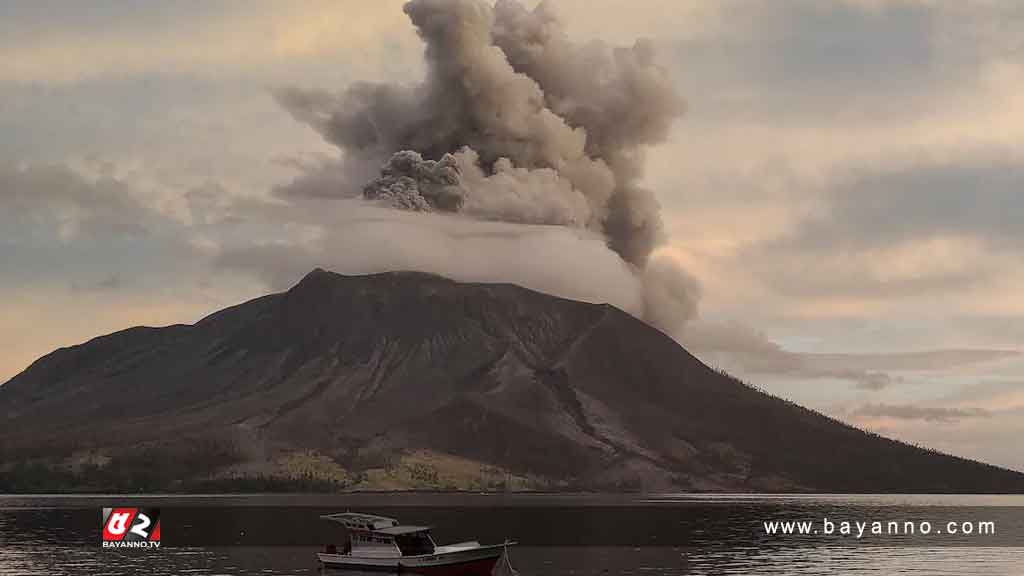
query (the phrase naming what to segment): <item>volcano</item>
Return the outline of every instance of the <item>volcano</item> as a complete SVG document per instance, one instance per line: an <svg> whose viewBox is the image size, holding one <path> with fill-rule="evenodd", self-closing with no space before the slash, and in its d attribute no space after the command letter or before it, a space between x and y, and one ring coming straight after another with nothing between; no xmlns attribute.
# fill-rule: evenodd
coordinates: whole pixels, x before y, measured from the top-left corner
<svg viewBox="0 0 1024 576"><path fill-rule="evenodd" d="M506 284L460 283L434 275L406 272L345 276L316 269L290 289L219 311L192 325L132 328L49 353L0 388L0 491L53 490L190 490L263 480L274 486L297 480L344 489L486 489L831 492L1024 492L1023 474L885 439L770 395L705 365L665 334L612 306L570 301Z"/></svg>

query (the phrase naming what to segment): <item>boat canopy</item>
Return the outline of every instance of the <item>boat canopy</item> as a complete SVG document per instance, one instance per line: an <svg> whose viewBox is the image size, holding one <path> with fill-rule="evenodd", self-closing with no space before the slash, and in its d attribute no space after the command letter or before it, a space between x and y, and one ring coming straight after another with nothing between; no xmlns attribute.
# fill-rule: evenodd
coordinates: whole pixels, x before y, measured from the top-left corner
<svg viewBox="0 0 1024 576"><path fill-rule="evenodd" d="M389 535L396 536L429 531L430 527L426 526L404 525L399 525L376 530L376 532Z"/></svg>
<svg viewBox="0 0 1024 576"><path fill-rule="evenodd" d="M399 526L398 520L391 518L376 515L348 512L325 515L321 516L321 519L337 522L344 525L346 528L356 530L381 531L385 529L394 528Z"/></svg>

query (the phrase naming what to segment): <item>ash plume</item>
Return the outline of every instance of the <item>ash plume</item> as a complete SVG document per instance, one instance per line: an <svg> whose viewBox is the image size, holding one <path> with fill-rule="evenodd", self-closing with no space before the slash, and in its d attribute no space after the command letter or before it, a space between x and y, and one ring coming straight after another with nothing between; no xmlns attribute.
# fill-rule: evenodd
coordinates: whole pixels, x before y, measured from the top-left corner
<svg viewBox="0 0 1024 576"><path fill-rule="evenodd" d="M456 212L464 203L465 193L455 158L450 154L445 154L440 161L424 160L418 152L406 150L394 154L381 169L381 177L363 187L363 195L370 200L382 199L397 208L413 210L429 211L433 206Z"/></svg>
<svg viewBox="0 0 1024 576"><path fill-rule="evenodd" d="M643 39L628 47L610 47L600 42L574 43L546 3L530 11L515 0L498 0L494 7L479 0L411 0L403 7L425 45L426 77L419 83L356 83L339 95L291 88L277 92L278 101L296 118L308 124L344 153L343 163L346 173L370 178L361 187L364 199L408 211L457 213L475 219L520 224L565 226L595 232L634 271L644 303L643 317L670 332L695 314L698 289L694 280L666 257L648 265L663 236L659 205L653 193L639 185L643 172L645 147L664 141L675 118L686 108L664 69L655 63L653 45ZM339 196L352 195L352 189L338 192Z"/></svg>

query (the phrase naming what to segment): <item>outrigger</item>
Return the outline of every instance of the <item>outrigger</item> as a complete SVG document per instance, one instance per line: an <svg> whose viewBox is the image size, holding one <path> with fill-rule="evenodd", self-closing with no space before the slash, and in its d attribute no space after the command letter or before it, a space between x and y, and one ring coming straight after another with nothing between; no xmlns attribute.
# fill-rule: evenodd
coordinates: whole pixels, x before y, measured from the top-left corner
<svg viewBox="0 0 1024 576"><path fill-rule="evenodd" d="M335 545L327 546L324 552L318 553L319 562L326 568L363 571L367 570L460 576L489 576L493 568L509 546L516 544L507 540L503 544L483 545L476 541L470 541L440 546L434 543L428 526L401 525L396 519L368 514L347 512L320 516L321 518L344 525L348 533L348 540L340 552Z"/></svg>

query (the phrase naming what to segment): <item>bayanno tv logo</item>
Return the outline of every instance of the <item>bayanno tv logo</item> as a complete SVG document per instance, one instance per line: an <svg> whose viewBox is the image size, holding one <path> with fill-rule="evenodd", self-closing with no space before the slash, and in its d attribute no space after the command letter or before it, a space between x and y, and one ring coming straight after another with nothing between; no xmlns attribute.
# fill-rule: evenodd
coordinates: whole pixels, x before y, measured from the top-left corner
<svg viewBox="0 0 1024 576"><path fill-rule="evenodd" d="M102 548L159 548L161 543L160 526L160 512L158 508L102 508Z"/></svg>

